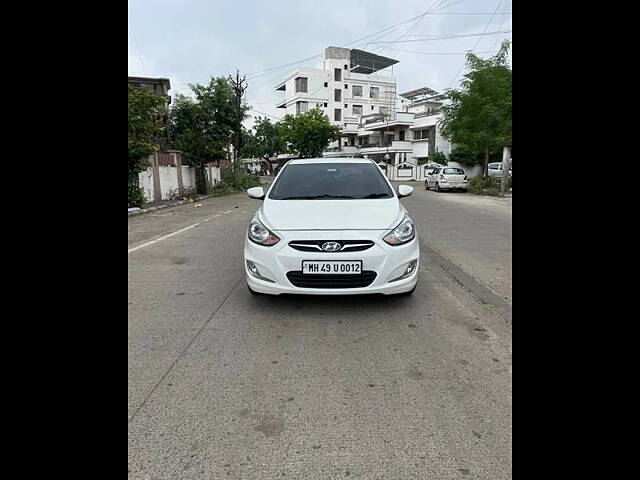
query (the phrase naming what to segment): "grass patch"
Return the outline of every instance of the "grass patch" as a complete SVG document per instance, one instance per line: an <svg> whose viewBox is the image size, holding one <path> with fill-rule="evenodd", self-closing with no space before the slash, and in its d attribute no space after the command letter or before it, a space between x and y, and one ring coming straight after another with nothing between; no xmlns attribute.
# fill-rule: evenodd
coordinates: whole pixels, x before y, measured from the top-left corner
<svg viewBox="0 0 640 480"><path fill-rule="evenodd" d="M230 176L217 183L210 192L214 197L227 195L247 190L249 188L261 186L259 177L255 175L250 175L242 173L232 176Z"/></svg>
<svg viewBox="0 0 640 480"><path fill-rule="evenodd" d="M469 182L468 192L479 195L483 195L501 197L501 178L492 178L482 179L482 177L474 177ZM509 180L508 189L512 186L511 177Z"/></svg>

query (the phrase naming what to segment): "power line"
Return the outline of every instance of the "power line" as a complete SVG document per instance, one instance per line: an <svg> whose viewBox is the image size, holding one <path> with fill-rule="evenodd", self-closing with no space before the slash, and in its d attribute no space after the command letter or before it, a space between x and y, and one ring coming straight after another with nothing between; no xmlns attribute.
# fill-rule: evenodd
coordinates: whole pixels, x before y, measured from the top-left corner
<svg viewBox="0 0 640 480"><path fill-rule="evenodd" d="M393 25L384 28L376 32L364 36L342 45L343 48L361 41L370 37L378 35L386 31L380 38L417 19L421 18L430 13L433 8L433 5L424 12L415 16ZM266 74L274 73L278 70L304 62L321 56L324 54L322 53L304 59L286 64L276 67L269 68L259 72L255 72L247 75L249 79L256 78L259 76ZM445 0L440 0L440 1L436 8L440 8ZM458 0L448 5L448 6L452 6L453 4L458 3L463 0ZM368 45L374 42L367 42L366 45Z"/></svg>
<svg viewBox="0 0 640 480"><path fill-rule="evenodd" d="M493 49L495 50L500 39L500 37L496 36L496 41L494 44ZM501 16L500 21L499 29L502 29L502 25L504 17L502 17ZM506 10L507 4L508 2L505 0L503 10ZM505 38L503 37L502 37L503 39Z"/></svg>
<svg viewBox="0 0 640 480"><path fill-rule="evenodd" d="M408 50L398 50L401 52L417 54L432 55L442 55L446 56L465 55L469 52L468 51L462 52L424 52ZM498 50L489 50L491 51L474 52L477 54L485 54L494 53Z"/></svg>
<svg viewBox="0 0 640 480"><path fill-rule="evenodd" d="M255 112L268 117L272 118L276 120L280 120L283 118L281 117L276 117L272 115L259 111L256 109L252 107L250 107L250 110L255 111Z"/></svg>
<svg viewBox="0 0 640 480"><path fill-rule="evenodd" d="M134 42L138 55L139 58L142 65L144 74L147 75L147 73L145 65L143 59L143 57L139 48L137 40L134 32L132 19L131 17L131 13L129 10L129 21L130 31L134 40Z"/></svg>
<svg viewBox="0 0 640 480"><path fill-rule="evenodd" d="M500 31L487 32L468 34L457 34L445 36L437 37L428 37L417 39L406 40L406 42L417 42L438 40L456 38L481 37L485 35L489 35L505 33L511 33L513 30L502 30ZM399 41L382 41L378 42L371 42L377 44L387 44L396 43Z"/></svg>
<svg viewBox="0 0 640 480"><path fill-rule="evenodd" d="M485 33L495 14L498 10L503 0L500 0L496 6L494 13L489 19L483 30L471 51L472 52L476 49L483 36ZM465 60L450 84L449 89L451 89L454 83L465 66L466 60ZM503 33L507 33L512 31L510 30L507 32L501 32Z"/></svg>
<svg viewBox="0 0 640 480"><path fill-rule="evenodd" d="M431 14L434 15L440 15L461 16L481 16L492 15L492 13L490 12L486 13L472 12L474 13L452 12L435 12ZM506 12L502 12L497 14L498 15L510 15L513 13L511 12Z"/></svg>

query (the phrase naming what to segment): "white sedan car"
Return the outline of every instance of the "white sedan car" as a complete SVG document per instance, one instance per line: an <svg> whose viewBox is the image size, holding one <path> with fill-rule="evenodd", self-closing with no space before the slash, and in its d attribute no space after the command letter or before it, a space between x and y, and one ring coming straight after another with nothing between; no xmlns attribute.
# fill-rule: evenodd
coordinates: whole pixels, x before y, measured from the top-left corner
<svg viewBox="0 0 640 480"><path fill-rule="evenodd" d="M399 199L413 193L413 187L401 185L396 192L376 164L368 159L347 158L290 160L282 169L266 194L261 186L247 190L250 197L264 201L250 222L245 241L244 255L247 285L251 293L337 295L380 293L385 294L412 294L416 287L419 263L419 243L413 222Z"/></svg>
<svg viewBox="0 0 640 480"><path fill-rule="evenodd" d="M441 167L433 170L425 179L425 185L426 191L433 187L437 193L443 190L453 190L457 189L466 191L468 188L468 178L464 170L465 169L454 167Z"/></svg>
<svg viewBox="0 0 640 480"><path fill-rule="evenodd" d="M488 171L489 177L496 178L501 178L502 176L503 165L502 162L493 162L488 164ZM509 176L512 176L512 165L510 164L509 172Z"/></svg>

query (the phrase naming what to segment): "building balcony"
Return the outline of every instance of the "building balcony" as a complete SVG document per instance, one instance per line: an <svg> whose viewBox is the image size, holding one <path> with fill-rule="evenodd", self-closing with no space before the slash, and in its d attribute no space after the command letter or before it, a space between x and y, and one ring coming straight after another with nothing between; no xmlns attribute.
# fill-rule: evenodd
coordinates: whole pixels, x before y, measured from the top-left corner
<svg viewBox="0 0 640 480"><path fill-rule="evenodd" d="M329 157L327 158L336 157L342 157L360 155L360 149L355 146L342 146L341 149L337 147L326 149L323 153L323 157Z"/></svg>
<svg viewBox="0 0 640 480"><path fill-rule="evenodd" d="M362 126L366 131L372 131L383 130L388 127L401 126L408 126L410 127L414 125L414 113L406 112L395 112L394 114L390 115L388 119L378 114L378 118L372 118L369 124L365 122Z"/></svg>
<svg viewBox="0 0 640 480"><path fill-rule="evenodd" d="M341 132L344 134L357 134L359 130L359 125L356 123L347 123L346 126L344 124L341 128Z"/></svg>
<svg viewBox="0 0 640 480"><path fill-rule="evenodd" d="M411 141L404 141L394 140L389 142L381 141L375 144L369 144L365 143L359 147L359 153L363 154L367 154L386 153L387 151L395 153L398 152L413 152L413 146Z"/></svg>

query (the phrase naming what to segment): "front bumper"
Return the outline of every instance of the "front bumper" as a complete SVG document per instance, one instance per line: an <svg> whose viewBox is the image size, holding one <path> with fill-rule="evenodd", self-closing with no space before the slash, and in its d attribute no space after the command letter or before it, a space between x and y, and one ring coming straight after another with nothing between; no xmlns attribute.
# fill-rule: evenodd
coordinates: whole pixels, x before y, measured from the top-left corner
<svg viewBox="0 0 640 480"><path fill-rule="evenodd" d="M274 231L282 240L271 248L257 245L245 238L244 265L248 286L256 292L270 294L344 295L365 294L397 294L412 290L417 282L420 255L417 235L412 241L404 245L394 247L386 244L381 238L389 231L371 230L367 231ZM369 286L358 288L304 288L294 286L286 276L287 272L301 270L302 260L363 260L363 270L376 272L376 277ZM329 253L325 252L306 252L297 250L289 246L289 242L303 240L370 240L374 242L373 246L363 251ZM402 274L411 260L418 261L413 273L404 279L389 282ZM262 276L272 280L272 282L256 278L247 269L246 260L253 262Z"/></svg>

